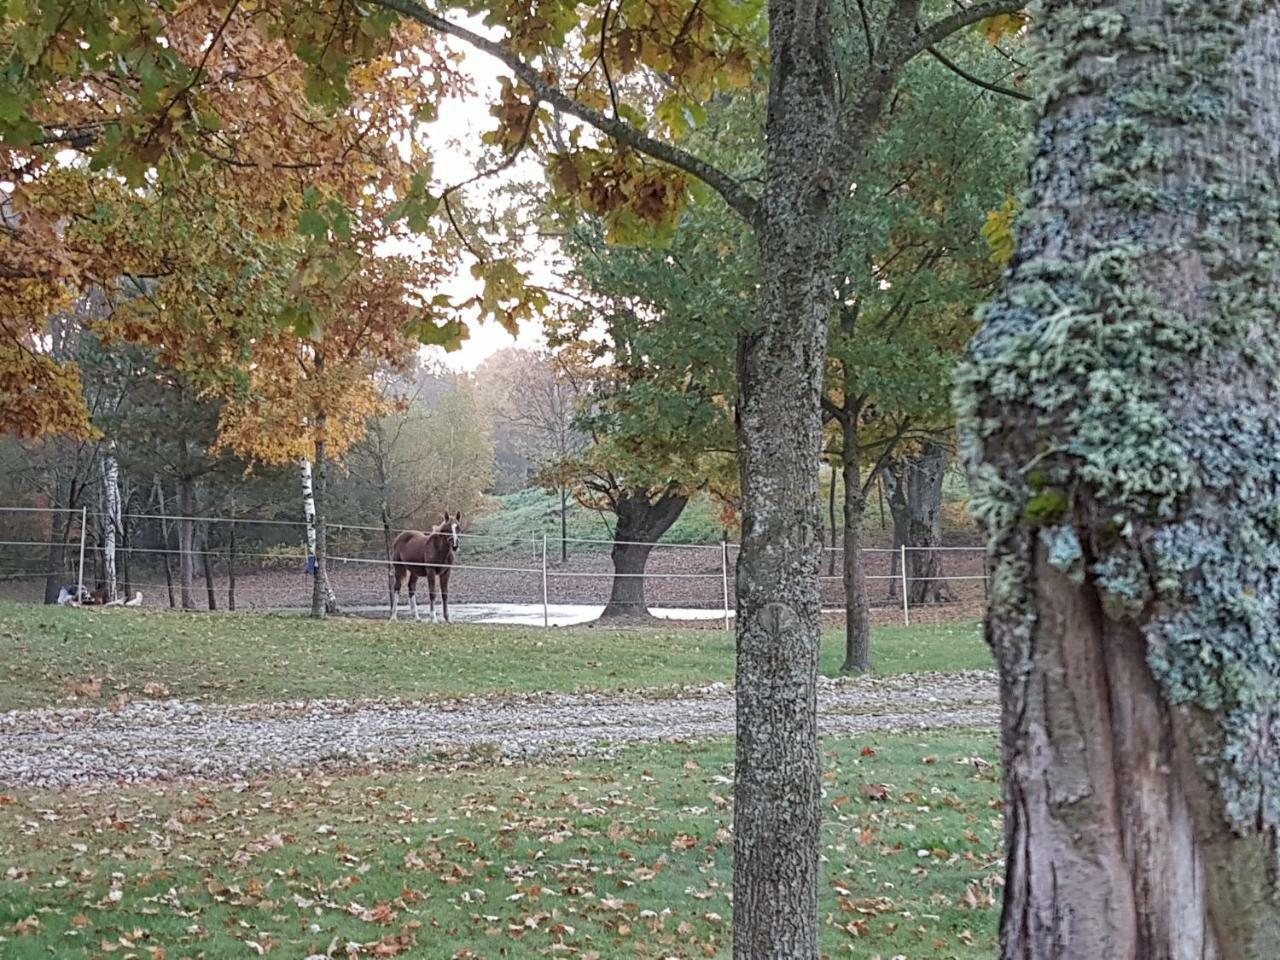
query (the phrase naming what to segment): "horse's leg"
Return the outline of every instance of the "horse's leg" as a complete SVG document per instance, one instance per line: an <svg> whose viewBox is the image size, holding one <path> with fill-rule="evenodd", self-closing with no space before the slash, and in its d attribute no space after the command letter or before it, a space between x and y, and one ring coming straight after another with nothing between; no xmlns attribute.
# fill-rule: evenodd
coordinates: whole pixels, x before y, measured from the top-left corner
<svg viewBox="0 0 1280 960"><path fill-rule="evenodd" d="M409 575L408 584L410 608L415 622L419 621L420 617L416 601L416 587L419 576L416 571L410 571Z"/></svg>
<svg viewBox="0 0 1280 960"><path fill-rule="evenodd" d="M400 590L402 589L406 572L404 568L397 564L393 564L393 568L391 574L391 578L393 590L392 594L390 618L391 621L396 621L398 617L398 603Z"/></svg>
<svg viewBox="0 0 1280 960"><path fill-rule="evenodd" d="M439 573L440 587L444 622L449 623L447 599L450 571L450 567L444 567Z"/></svg>
<svg viewBox="0 0 1280 960"><path fill-rule="evenodd" d="M431 617L434 624L439 622L435 604L436 582L438 578L438 572L430 567L426 576L429 592Z"/></svg>

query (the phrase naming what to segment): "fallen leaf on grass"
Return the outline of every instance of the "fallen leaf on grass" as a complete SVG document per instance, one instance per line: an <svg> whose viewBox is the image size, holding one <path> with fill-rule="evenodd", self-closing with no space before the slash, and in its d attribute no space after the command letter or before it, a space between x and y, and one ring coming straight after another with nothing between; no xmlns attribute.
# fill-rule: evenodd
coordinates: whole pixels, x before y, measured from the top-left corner
<svg viewBox="0 0 1280 960"><path fill-rule="evenodd" d="M886 801L889 797L889 788L883 784L863 783L859 788L860 794L866 799L874 801Z"/></svg>
<svg viewBox="0 0 1280 960"><path fill-rule="evenodd" d="M965 890L960 899L960 905L971 910L985 909L993 906L995 902L994 897L978 883L973 883Z"/></svg>

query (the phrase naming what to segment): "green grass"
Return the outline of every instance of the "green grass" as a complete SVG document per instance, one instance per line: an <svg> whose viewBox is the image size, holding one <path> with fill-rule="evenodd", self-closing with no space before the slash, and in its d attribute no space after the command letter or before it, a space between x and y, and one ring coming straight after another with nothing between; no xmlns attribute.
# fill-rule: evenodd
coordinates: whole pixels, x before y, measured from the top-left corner
<svg viewBox="0 0 1280 960"><path fill-rule="evenodd" d="M651 958L730 957L731 743L630 747L614 759L512 766L476 765L361 777L265 782L229 791L180 786L81 793L18 793L0 802L0 956L14 960L104 958L238 960L259 955L294 959L362 943L351 956ZM993 765L996 748L994 733L950 732L828 740L824 745L825 815L820 914L824 956L977 959L995 955L1001 831L998 773Z"/></svg>
<svg viewBox="0 0 1280 960"><path fill-rule="evenodd" d="M164 696L220 702L248 702L298 698L425 697L473 693L629 689L731 681L734 664L733 636L716 629L615 628L587 627L545 629L481 625L432 625L337 619L318 622L295 616L264 614L184 614L123 609L75 609L0 603L0 710L48 705L71 697ZM879 628L873 632L873 659L879 673L949 671L992 666L976 624L959 625ZM824 674L836 676L842 659L843 634L825 635L820 666Z"/></svg>
<svg viewBox="0 0 1280 960"><path fill-rule="evenodd" d="M559 497L532 487L523 491L494 498L495 510L468 520L467 532L499 540L479 539L468 543L468 550L479 556L503 552L516 545L526 545L546 535L550 543L560 536ZM713 544L720 542L723 532L719 507L709 495L697 494L662 539L664 543ZM955 544L980 542L975 526L967 513L967 491L962 472L955 470L948 472L944 492L943 521L945 542ZM607 540L611 534L599 514L570 501L567 526L568 536L575 539ZM876 496L871 496L864 515L863 533L866 546L888 546L892 539L891 518ZM571 551L607 553L608 544L571 544ZM827 522L827 491L830 481L830 471L823 469L822 519ZM843 525L843 506L839 491L836 502L836 524ZM738 532L732 531L731 538L737 540ZM614 517L605 515L611 526Z"/></svg>
<svg viewBox="0 0 1280 960"><path fill-rule="evenodd" d="M550 542L560 537L559 497L536 488L530 489L494 498L496 510L468 521L467 532L485 537L503 538L503 542L475 540L467 548L479 554L504 550L513 544L525 544L546 535ZM708 495L698 494L693 498L677 520L662 538L662 542L689 544L717 544L722 538L723 530L717 505ZM601 515L570 500L568 505L567 534L570 539L608 540L615 518L610 514ZM578 545L577 550L608 553L608 543Z"/></svg>

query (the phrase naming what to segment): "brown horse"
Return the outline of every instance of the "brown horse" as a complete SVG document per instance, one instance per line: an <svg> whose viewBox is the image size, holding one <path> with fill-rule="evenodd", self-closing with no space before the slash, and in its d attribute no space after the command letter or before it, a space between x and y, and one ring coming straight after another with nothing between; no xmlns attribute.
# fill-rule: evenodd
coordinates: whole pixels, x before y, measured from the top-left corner
<svg viewBox="0 0 1280 960"><path fill-rule="evenodd" d="M399 594L407 578L410 608L415 621L420 620L415 595L417 581L421 577L427 580L432 622L438 622L435 610L435 583L439 580L444 620L449 622L447 600L450 570L460 543L461 515L452 517L446 512L442 523L432 528L430 533L410 530L402 531L392 544L392 598L390 620L396 620Z"/></svg>

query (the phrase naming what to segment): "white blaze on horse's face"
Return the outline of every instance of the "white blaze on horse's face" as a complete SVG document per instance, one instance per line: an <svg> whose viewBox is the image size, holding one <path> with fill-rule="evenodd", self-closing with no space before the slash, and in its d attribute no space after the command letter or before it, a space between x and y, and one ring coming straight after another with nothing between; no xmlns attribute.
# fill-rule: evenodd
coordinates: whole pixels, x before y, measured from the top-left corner
<svg viewBox="0 0 1280 960"><path fill-rule="evenodd" d="M450 540L452 549L458 550L460 546L458 523L456 520L450 522Z"/></svg>

